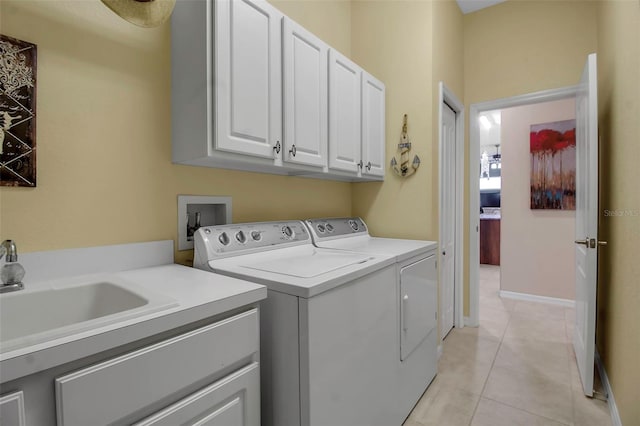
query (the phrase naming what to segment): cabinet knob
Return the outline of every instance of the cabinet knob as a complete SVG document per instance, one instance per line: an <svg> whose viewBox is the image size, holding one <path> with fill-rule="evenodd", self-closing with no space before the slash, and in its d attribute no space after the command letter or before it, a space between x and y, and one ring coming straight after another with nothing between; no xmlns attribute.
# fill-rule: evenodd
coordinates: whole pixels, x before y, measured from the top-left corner
<svg viewBox="0 0 640 426"><path fill-rule="evenodd" d="M370 171L372 166L371 162L368 162L366 166L367 171Z"/></svg>
<svg viewBox="0 0 640 426"><path fill-rule="evenodd" d="M290 148L289 152L294 158L296 155L296 148L295 144L293 144L291 150Z"/></svg>
<svg viewBox="0 0 640 426"><path fill-rule="evenodd" d="M272 148L275 150L276 154L279 154L281 150L281 145L280 141L277 141L275 146Z"/></svg>
<svg viewBox="0 0 640 426"><path fill-rule="evenodd" d="M362 160L356 165L361 169L363 168L363 162Z"/></svg>

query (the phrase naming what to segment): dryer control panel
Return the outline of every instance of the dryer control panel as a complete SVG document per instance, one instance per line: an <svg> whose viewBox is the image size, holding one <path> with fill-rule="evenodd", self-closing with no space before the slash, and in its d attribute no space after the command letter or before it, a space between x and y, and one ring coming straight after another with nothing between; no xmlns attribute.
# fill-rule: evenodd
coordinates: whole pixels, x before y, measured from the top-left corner
<svg viewBox="0 0 640 426"><path fill-rule="evenodd" d="M224 257L262 251L287 246L305 244L311 244L310 234L302 221L279 221L277 222L262 222L220 225L200 227L194 235L194 257L211 260L217 257Z"/></svg>
<svg viewBox="0 0 640 426"><path fill-rule="evenodd" d="M362 219L358 217L348 217L345 218L310 219L305 221L310 230L313 235L315 240L328 240L333 238L360 235L368 235L368 228Z"/></svg>

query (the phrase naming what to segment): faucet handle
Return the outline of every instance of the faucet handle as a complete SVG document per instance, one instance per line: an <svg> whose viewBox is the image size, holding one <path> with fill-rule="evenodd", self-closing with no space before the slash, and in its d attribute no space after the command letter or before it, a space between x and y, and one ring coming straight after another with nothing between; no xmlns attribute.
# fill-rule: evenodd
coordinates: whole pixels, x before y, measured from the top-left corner
<svg viewBox="0 0 640 426"><path fill-rule="evenodd" d="M18 259L17 250L17 246L13 240L6 240L1 243L0 258L1 258L3 254L6 254L6 262L16 262Z"/></svg>

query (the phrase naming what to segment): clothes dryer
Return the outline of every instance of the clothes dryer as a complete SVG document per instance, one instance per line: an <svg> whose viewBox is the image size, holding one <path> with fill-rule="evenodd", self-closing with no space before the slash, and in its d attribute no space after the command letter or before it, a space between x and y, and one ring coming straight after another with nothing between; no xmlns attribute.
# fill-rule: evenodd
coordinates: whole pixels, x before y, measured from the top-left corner
<svg viewBox="0 0 640 426"><path fill-rule="evenodd" d="M384 238L371 236L364 221L358 217L311 219L305 221L309 229L316 247L360 253L364 255L383 255L392 256L396 262L396 296L395 300L396 318L396 363L401 379L398 400L402 410L408 415L437 373L437 347L438 343L437 320L437 242L417 240Z"/></svg>

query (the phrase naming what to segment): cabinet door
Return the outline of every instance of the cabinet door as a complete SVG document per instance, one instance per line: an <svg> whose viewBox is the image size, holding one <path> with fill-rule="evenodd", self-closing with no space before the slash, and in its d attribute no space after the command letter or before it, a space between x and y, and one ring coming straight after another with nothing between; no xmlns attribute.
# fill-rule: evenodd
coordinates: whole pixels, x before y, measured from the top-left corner
<svg viewBox="0 0 640 426"><path fill-rule="evenodd" d="M55 379L57 426L100 426L114 424L159 401L171 401L174 395L208 377L214 376L224 368L254 355L259 349L259 320L257 308L183 334L62 376Z"/></svg>
<svg viewBox="0 0 640 426"><path fill-rule="evenodd" d="M366 72L363 72L362 83L362 131L363 175L376 176L384 177L386 163L385 156L385 88L384 84Z"/></svg>
<svg viewBox="0 0 640 426"><path fill-rule="evenodd" d="M263 0L235 0L233 1L215 1L215 73L210 84L215 80L216 118L213 124L216 129L216 149L268 158L281 158L282 107L281 78L281 30L282 14Z"/></svg>
<svg viewBox="0 0 640 426"><path fill-rule="evenodd" d="M328 72L328 46L314 35L293 21L285 17L283 33L283 52L284 110L284 160L291 163L319 166L327 166L327 110L328 92L327 88Z"/></svg>
<svg viewBox="0 0 640 426"><path fill-rule="evenodd" d="M401 342L401 360L405 360L418 345L432 332L436 332L437 288L436 257L433 255L401 268L400 275L400 282Z"/></svg>
<svg viewBox="0 0 640 426"><path fill-rule="evenodd" d="M333 49L329 49L329 56L329 168L357 173L361 157L361 131L362 127L361 118L361 107L362 103L361 94L362 85L361 80L362 71L360 67Z"/></svg>
<svg viewBox="0 0 640 426"><path fill-rule="evenodd" d="M132 426L170 426L188 424L196 426L260 426L260 381L258 363L253 363L223 379L210 385L180 401L145 419Z"/></svg>
<svg viewBox="0 0 640 426"><path fill-rule="evenodd" d="M26 426L24 400L24 395L22 391L18 391L6 395L0 396L0 425L15 426Z"/></svg>

